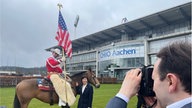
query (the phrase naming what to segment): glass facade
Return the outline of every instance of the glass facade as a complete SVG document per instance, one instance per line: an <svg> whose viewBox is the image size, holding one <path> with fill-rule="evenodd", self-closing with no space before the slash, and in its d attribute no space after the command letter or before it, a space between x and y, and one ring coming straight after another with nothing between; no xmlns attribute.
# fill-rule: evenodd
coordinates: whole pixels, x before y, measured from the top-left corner
<svg viewBox="0 0 192 108"><path fill-rule="evenodd" d="M96 69L96 51L92 51L94 52L89 52L76 55L73 55L72 59L67 59L67 70L69 70L69 72L84 71L88 69L89 68L91 68L94 72Z"/></svg>
<svg viewBox="0 0 192 108"><path fill-rule="evenodd" d="M191 38L192 38L191 34L187 34L189 35L178 36L180 37L175 37L164 39L153 41L149 42L149 52L147 52L151 55L149 57L151 65L152 64L154 64L157 58L155 55L159 50L165 46L166 46L177 40L180 41L190 41L191 43Z"/></svg>
<svg viewBox="0 0 192 108"><path fill-rule="evenodd" d="M115 75L123 76L121 75L125 74L121 72L128 72L124 70L126 70L134 68L137 68L142 66L143 63L144 65L144 57L137 57L135 58L121 58L113 60L108 60L99 62L99 71L98 75L102 74L100 73L108 72L117 73L115 74L108 75L111 77L115 77Z"/></svg>
<svg viewBox="0 0 192 108"><path fill-rule="evenodd" d="M72 59L67 59L67 62L73 63L77 63L82 62L92 61L96 60L96 52L92 52L88 53L84 53L76 55L75 56L74 54Z"/></svg>
<svg viewBox="0 0 192 108"><path fill-rule="evenodd" d="M119 46L111 46L111 48L107 48L100 51L98 55L99 55L99 59L98 57L99 62L98 71L99 69L98 75L102 75L106 73L107 72L109 73L109 77L117 77L119 80L123 78L125 72L130 69L133 68L137 67L141 67L141 64L144 64L144 46L143 44L139 44L135 43L136 44L126 44Z"/></svg>
<svg viewBox="0 0 192 108"><path fill-rule="evenodd" d="M138 57L136 58L122 58L114 60L108 60L99 62L99 69L101 72L107 70L108 70L109 67L110 69L110 65L113 65L119 68L123 68L134 67L140 67L142 63L143 65L144 63L144 57Z"/></svg>
<svg viewBox="0 0 192 108"><path fill-rule="evenodd" d="M133 40L144 39L147 35L147 37L152 38L166 35L174 33L187 31L191 29L191 25L189 21L179 21L181 22L176 22L170 25L163 26L157 27L152 30L151 29L149 30L144 30L139 32L135 34L132 34L133 38Z"/></svg>

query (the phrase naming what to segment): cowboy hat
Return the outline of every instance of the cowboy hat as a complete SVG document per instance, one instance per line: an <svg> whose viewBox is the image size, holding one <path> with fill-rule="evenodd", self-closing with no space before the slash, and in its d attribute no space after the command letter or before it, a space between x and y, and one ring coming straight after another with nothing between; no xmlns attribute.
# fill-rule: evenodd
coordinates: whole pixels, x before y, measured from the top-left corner
<svg viewBox="0 0 192 108"><path fill-rule="evenodd" d="M56 48L55 49L51 49L50 51L55 53L59 55L61 54L61 53L60 49Z"/></svg>

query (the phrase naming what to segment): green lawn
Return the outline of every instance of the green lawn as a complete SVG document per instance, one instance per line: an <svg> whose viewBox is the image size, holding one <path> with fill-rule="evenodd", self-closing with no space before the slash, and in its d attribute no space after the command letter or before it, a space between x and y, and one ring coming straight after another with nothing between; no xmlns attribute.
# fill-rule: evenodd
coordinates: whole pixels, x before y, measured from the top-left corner
<svg viewBox="0 0 192 108"><path fill-rule="evenodd" d="M109 100L117 93L121 85L119 84L102 84L100 88L98 89L94 89L93 106L93 108L104 108ZM15 92L15 88L0 88L0 106L6 106L8 108L12 108L13 106L13 101ZM50 105L46 103L44 103L36 99L33 99L30 104L29 107L30 108L59 108L56 104L52 106L48 106ZM135 97L133 98L132 98L128 106L130 108L136 108L137 98ZM70 108L77 108L77 104L79 97L78 95L75 104Z"/></svg>

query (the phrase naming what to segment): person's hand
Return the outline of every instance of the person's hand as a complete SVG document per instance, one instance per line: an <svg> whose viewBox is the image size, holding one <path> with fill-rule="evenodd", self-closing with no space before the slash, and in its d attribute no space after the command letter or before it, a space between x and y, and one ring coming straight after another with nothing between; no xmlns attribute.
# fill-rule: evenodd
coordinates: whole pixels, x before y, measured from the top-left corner
<svg viewBox="0 0 192 108"><path fill-rule="evenodd" d="M79 84L80 83L76 82L76 86L79 86Z"/></svg>
<svg viewBox="0 0 192 108"><path fill-rule="evenodd" d="M63 56L61 59L62 62L65 62L66 60L67 59Z"/></svg>
<svg viewBox="0 0 192 108"><path fill-rule="evenodd" d="M58 62L61 64L65 64L63 63L67 60L65 59L67 58L63 57L59 59L58 58Z"/></svg>
<svg viewBox="0 0 192 108"><path fill-rule="evenodd" d="M128 71L124 79L121 87L119 91L119 93L124 95L129 99L135 95L136 95L137 91L138 92L140 85L140 84L142 73L140 69L133 69L129 71Z"/></svg>

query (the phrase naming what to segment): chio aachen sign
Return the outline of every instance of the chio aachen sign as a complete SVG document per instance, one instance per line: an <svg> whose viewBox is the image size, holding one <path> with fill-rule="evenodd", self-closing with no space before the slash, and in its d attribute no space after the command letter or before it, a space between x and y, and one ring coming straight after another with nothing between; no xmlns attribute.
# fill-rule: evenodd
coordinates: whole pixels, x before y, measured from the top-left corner
<svg viewBox="0 0 192 108"><path fill-rule="evenodd" d="M101 51L100 50L99 57L99 61L110 60L110 59L125 58L131 58L140 57L144 57L144 46L137 46L139 47L130 48L132 47L127 48L123 48L109 49Z"/></svg>

